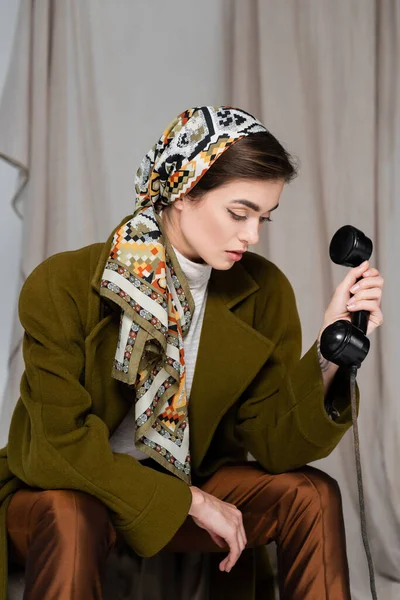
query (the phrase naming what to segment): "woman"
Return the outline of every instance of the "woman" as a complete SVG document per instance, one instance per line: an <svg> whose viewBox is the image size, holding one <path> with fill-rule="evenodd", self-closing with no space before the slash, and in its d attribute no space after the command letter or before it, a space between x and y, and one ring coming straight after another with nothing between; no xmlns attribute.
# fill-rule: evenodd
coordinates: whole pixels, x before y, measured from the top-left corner
<svg viewBox="0 0 400 600"><path fill-rule="evenodd" d="M26 598L79 598L101 598L100 570L118 535L139 556L152 556L164 548L174 551L228 552L219 567L229 573L245 548L259 547L274 539L277 544L281 598L350 598L340 493L336 482L324 473L305 464L329 455L351 424L347 373L320 357L317 341L300 361L301 331L294 295L288 280L273 263L246 250L257 242L261 226L278 206L283 185L294 177L296 171L286 151L258 120L241 110L228 107L199 107L185 111L171 124L143 160L136 176L136 212L122 221L107 242L53 256L37 267L27 280L20 295L20 318L25 331L24 346L25 370L21 385L21 394L12 419L8 447L2 451L1 492L11 559L26 565ZM380 303L383 281L378 271L367 263L350 270L333 295L320 329L360 308L371 312L368 335L382 322ZM249 452L257 462L246 462Z"/></svg>

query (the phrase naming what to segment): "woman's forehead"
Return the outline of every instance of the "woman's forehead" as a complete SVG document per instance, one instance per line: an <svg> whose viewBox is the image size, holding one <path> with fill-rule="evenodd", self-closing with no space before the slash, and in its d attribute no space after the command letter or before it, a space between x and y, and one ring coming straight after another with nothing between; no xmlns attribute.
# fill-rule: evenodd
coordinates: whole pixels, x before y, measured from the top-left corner
<svg viewBox="0 0 400 600"><path fill-rule="evenodd" d="M206 194L211 198L217 198L223 201L227 201L231 204L238 204L260 213L262 212L274 210L278 207L280 195L284 185L284 180L266 180L262 181L258 180L234 180Z"/></svg>

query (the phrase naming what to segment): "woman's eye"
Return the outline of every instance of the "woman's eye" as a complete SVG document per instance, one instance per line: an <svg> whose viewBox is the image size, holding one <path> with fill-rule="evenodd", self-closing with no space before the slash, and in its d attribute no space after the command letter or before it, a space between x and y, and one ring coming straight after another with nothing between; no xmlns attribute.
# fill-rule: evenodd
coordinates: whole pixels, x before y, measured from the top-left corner
<svg viewBox="0 0 400 600"><path fill-rule="evenodd" d="M243 221L241 220L246 220L246 216L242 216L238 215L230 210L228 208L228 212L234 220Z"/></svg>
<svg viewBox="0 0 400 600"><path fill-rule="evenodd" d="M228 208L228 212L234 220L238 221L242 221L247 219L247 217L238 215L230 210ZM261 217L260 219L261 223L270 222L272 222L272 219L268 217Z"/></svg>

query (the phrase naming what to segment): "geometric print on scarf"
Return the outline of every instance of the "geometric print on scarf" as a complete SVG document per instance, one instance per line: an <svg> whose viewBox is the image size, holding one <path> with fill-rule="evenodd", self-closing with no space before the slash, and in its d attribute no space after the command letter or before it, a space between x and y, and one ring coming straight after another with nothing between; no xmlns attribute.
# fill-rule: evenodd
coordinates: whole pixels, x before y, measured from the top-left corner
<svg viewBox="0 0 400 600"><path fill-rule="evenodd" d="M186 481L190 482L190 462L189 441L187 418L186 373L184 359L183 334L189 330L193 308L189 289L185 295L165 247L153 208L144 208L139 216L122 225L115 235L101 283L101 293L122 307L118 346L113 366L113 376L134 387L136 391L135 408L136 430L134 444L154 457L161 459L169 469Z"/></svg>
<svg viewBox="0 0 400 600"><path fill-rule="evenodd" d="M168 206L188 193L211 166L233 143L245 136L266 131L265 127L251 115L239 109L225 106L218 107L204 106L186 110L173 121L142 160L135 179L136 204L133 216L115 232L101 281L100 294L121 308L119 338L111 375L130 386L135 407L136 427L132 443L185 482L191 484L190 434L184 345L183 341L189 330L194 310L194 302L188 285L172 247L165 235L159 213L163 206Z"/></svg>

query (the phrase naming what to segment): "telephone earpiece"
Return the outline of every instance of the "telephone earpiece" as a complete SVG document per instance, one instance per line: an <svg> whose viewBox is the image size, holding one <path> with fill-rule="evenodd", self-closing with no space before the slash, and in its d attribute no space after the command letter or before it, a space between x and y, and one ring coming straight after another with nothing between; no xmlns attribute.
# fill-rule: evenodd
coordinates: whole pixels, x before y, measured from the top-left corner
<svg viewBox="0 0 400 600"><path fill-rule="evenodd" d="M351 322L344 320L339 320L327 327L322 333L320 343L320 351L326 359L340 366L349 367L354 366L358 369L369 352L370 342L366 335L369 316L369 312L364 310L353 313ZM337 264L352 267L356 267L370 258L373 248L372 242L364 233L353 226L347 225L340 228L332 238L329 250L331 260Z"/></svg>

